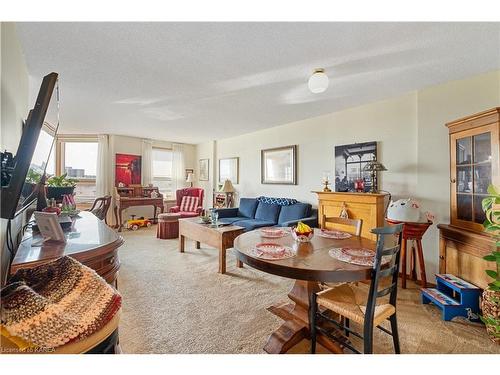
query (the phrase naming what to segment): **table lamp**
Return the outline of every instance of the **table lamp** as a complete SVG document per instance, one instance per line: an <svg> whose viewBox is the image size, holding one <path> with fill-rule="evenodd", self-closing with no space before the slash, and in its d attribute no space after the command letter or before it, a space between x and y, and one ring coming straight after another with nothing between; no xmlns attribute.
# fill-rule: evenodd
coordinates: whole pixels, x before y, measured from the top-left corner
<svg viewBox="0 0 500 375"><path fill-rule="evenodd" d="M378 185L377 172L380 171L387 171L387 168L373 157L372 161L367 162L363 169L364 172L370 172L371 178L371 186L370 193L377 193L378 191Z"/></svg>
<svg viewBox="0 0 500 375"><path fill-rule="evenodd" d="M187 183L190 183L190 187L193 187L193 183L194 179L193 177L193 173L188 173L186 180Z"/></svg>
<svg viewBox="0 0 500 375"><path fill-rule="evenodd" d="M220 190L220 192L222 192L226 194L226 207L232 207L234 196L235 190L231 180L227 179L226 179L223 186Z"/></svg>

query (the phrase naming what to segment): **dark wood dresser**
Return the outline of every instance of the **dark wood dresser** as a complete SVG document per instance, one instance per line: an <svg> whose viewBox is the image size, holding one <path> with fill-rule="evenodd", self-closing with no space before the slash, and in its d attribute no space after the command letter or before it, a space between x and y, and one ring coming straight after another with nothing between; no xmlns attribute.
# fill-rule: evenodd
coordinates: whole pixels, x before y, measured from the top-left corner
<svg viewBox="0 0 500 375"><path fill-rule="evenodd" d="M71 232L66 232L67 242L62 243L47 241L40 245L42 239L40 234L33 234L31 230L26 231L11 266L11 275L20 269L31 268L66 255L70 256L93 269L109 283L116 286L117 275L120 265L118 249L123 243L123 238L110 228L102 221L89 212L83 211L73 221Z"/></svg>

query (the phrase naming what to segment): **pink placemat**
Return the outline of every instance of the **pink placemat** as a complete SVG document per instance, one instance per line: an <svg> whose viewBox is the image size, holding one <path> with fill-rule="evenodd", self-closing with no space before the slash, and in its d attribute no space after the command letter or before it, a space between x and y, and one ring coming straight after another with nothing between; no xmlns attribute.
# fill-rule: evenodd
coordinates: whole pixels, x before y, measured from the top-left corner
<svg viewBox="0 0 500 375"><path fill-rule="evenodd" d="M295 256L294 250L290 247L272 243L259 243L249 252L251 256L262 259L269 260L280 260L289 258Z"/></svg>
<svg viewBox="0 0 500 375"><path fill-rule="evenodd" d="M374 266L375 253L373 250L364 248L356 248L344 247L342 248L333 248L329 250L329 255L334 258L341 261L348 263L365 266ZM382 257L382 264L387 263L390 259L390 257Z"/></svg>
<svg viewBox="0 0 500 375"><path fill-rule="evenodd" d="M289 231L283 228L261 228L260 231L260 235L265 238L280 238L285 236L289 234Z"/></svg>
<svg viewBox="0 0 500 375"><path fill-rule="evenodd" d="M323 229L319 231L319 236L332 239L345 239L350 238L353 236L351 234L346 232L335 230L329 230Z"/></svg>

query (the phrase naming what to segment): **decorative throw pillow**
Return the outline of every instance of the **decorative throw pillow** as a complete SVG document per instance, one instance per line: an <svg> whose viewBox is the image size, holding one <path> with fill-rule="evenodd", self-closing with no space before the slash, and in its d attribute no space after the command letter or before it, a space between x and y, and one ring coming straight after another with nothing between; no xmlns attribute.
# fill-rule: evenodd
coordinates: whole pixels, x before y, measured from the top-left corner
<svg viewBox="0 0 500 375"><path fill-rule="evenodd" d="M198 197L188 196L183 196L181 201L180 210L180 211L187 212L195 212L198 206L199 199Z"/></svg>

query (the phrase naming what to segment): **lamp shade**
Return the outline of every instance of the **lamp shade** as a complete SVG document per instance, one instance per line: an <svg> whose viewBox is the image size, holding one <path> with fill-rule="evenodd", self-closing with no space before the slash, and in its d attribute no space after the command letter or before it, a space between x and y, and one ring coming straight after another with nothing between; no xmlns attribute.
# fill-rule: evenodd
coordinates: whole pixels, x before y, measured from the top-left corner
<svg viewBox="0 0 500 375"><path fill-rule="evenodd" d="M191 183L194 181L193 177L193 173L188 173L186 180L186 182Z"/></svg>
<svg viewBox="0 0 500 375"><path fill-rule="evenodd" d="M329 79L327 75L325 74L324 69L316 69L309 79L308 81L308 85L309 89L312 93L321 93L325 91L328 87L329 83Z"/></svg>
<svg viewBox="0 0 500 375"><path fill-rule="evenodd" d="M374 171L387 171L387 168L381 163L375 160L374 160L367 162L363 168L363 171L369 172Z"/></svg>
<svg viewBox="0 0 500 375"><path fill-rule="evenodd" d="M235 191L234 187L231 181L232 180L226 179L223 186L221 190L221 192L228 193L234 193Z"/></svg>

